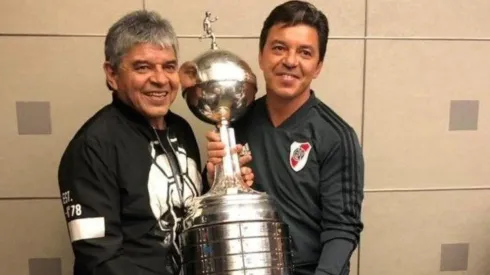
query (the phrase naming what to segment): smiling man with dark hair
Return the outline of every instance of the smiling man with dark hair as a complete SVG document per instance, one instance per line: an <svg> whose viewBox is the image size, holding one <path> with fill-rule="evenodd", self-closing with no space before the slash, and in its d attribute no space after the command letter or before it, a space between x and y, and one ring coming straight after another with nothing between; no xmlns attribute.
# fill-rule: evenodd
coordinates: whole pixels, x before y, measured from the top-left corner
<svg viewBox="0 0 490 275"><path fill-rule="evenodd" d="M244 117L232 125L235 129L238 143L250 148L253 160L249 164L253 171L255 182L252 188L268 193L276 200L281 217L289 225L293 244L293 262L295 266L295 274L312 274L345 275L349 274L351 255L358 245L363 225L361 221L361 208L364 195L364 162L361 147L354 129L333 110L319 99L309 85L320 73L324 63L329 31L327 17L313 5L303 1L289 1L274 8L264 22L260 37L259 63L266 83L266 95L256 100ZM218 134L211 132L207 135L208 141L208 152L207 177L212 179L215 165L221 162L224 150Z"/></svg>

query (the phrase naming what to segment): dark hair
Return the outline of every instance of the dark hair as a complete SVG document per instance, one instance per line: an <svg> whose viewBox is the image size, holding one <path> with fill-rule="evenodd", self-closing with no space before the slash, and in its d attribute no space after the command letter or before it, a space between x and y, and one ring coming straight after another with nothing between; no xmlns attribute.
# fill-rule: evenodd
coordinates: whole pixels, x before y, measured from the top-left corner
<svg viewBox="0 0 490 275"><path fill-rule="evenodd" d="M284 3L274 8L264 22L261 31L259 45L261 53L263 51L270 29L277 24L285 24L285 26L294 26L300 24L304 24L316 29L319 39L319 47L320 61L323 61L325 56L328 39L329 29L328 20L325 14L314 6L313 4L303 1L292 0Z"/></svg>

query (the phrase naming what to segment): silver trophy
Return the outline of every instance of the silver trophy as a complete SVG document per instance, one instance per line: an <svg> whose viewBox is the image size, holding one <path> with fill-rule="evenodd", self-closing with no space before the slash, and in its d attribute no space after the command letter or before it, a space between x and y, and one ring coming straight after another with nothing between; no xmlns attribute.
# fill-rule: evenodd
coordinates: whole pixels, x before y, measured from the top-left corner
<svg viewBox="0 0 490 275"><path fill-rule="evenodd" d="M288 227L281 220L276 210L275 202L267 194L259 192L245 185L240 172L240 166L237 153L231 150L236 144L234 130L230 124L243 116L254 99L257 91L256 77L248 64L236 54L218 47L211 25L217 18L211 19L211 12L206 12L203 23L204 33L201 38L211 38L211 47L193 60L183 63L179 72L184 98L192 113L202 121L216 126L219 131L221 139L225 146L226 155L223 159L222 164L216 167L215 178L209 192L191 201L184 222L184 228L180 238L182 246L183 268L184 275L218 274L243 275L292 275L292 267L290 241Z"/></svg>
<svg viewBox="0 0 490 275"><path fill-rule="evenodd" d="M225 145L226 154L221 165L217 167L215 181L212 186L211 193L216 194L235 192L255 192L244 185L241 176L237 153L230 150L236 145L234 129L230 127L230 123L243 116L254 99L257 92L257 84L256 77L247 63L232 52L218 48L211 24L218 18L211 19L211 13L207 11L203 23L204 33L201 38L211 38L211 50L206 51L192 61L183 63L179 72L182 85L183 95L191 112L203 121L217 126L222 140Z"/></svg>

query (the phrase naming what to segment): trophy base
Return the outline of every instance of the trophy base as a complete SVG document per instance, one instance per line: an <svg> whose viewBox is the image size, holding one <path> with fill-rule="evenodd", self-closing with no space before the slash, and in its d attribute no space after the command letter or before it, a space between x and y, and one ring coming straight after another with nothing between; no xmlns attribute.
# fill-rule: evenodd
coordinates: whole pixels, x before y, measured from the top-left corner
<svg viewBox="0 0 490 275"><path fill-rule="evenodd" d="M202 196L214 196L234 194L249 193L257 193L257 192L245 184L241 177L237 176L235 177L223 177L219 178L215 181L210 189L211 190Z"/></svg>
<svg viewBox="0 0 490 275"><path fill-rule="evenodd" d="M288 225L280 220L275 208L273 200L265 193L255 191L250 193L244 193L201 197L195 205L193 215L188 217L185 228L181 235L183 263L182 267L184 275L293 275L291 248Z"/></svg>

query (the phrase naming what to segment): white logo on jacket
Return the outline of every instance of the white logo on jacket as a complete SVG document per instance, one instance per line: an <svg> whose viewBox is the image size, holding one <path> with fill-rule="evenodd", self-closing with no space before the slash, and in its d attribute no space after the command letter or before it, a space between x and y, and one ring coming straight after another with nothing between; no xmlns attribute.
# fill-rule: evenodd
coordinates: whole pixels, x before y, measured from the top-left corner
<svg viewBox="0 0 490 275"><path fill-rule="evenodd" d="M308 157L312 147L310 143L308 142L296 142L296 141L291 144L290 149L289 161L292 169L297 172L303 169L308 159Z"/></svg>
<svg viewBox="0 0 490 275"><path fill-rule="evenodd" d="M171 244L179 251L179 246L177 242L176 230L182 218L178 210L182 210L192 199L200 194L201 190L201 176L195 161L187 156L186 152L183 148L179 147L177 151L177 156L183 176L181 181L182 186L177 186L176 178L173 174L167 155L161 154L155 157L156 153L154 146L161 146L157 143L151 143L151 156L155 161L151 164L148 180L148 188L150 204L151 209L162 231L170 233L169 238L165 240L165 244ZM183 187L183 191L182 202L179 193Z"/></svg>

